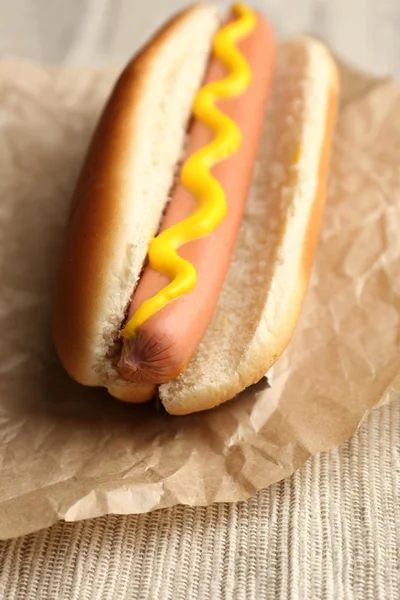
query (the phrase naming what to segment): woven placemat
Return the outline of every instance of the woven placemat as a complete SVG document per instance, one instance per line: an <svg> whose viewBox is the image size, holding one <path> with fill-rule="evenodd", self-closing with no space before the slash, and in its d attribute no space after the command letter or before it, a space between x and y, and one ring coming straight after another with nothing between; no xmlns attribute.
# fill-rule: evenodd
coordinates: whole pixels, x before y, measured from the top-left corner
<svg viewBox="0 0 400 600"><path fill-rule="evenodd" d="M7 600L83 600L186 599L207 600L230 599L312 599L399 600L400 590L400 402L395 402L373 412L352 439L337 449L316 456L290 478L261 492L245 503L212 505L206 508L177 507L138 516L109 516L77 523L61 523L35 534L0 543L0 598Z"/></svg>

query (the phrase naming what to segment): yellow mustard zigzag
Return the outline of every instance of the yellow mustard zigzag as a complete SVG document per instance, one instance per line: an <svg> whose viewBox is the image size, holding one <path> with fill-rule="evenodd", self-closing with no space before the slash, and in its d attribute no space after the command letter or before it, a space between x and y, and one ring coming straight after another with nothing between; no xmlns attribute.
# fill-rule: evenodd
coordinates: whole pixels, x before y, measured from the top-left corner
<svg viewBox="0 0 400 600"><path fill-rule="evenodd" d="M124 338L130 339L135 335L136 329L168 303L192 291L196 283L196 270L192 264L178 255L177 249L184 244L212 233L227 214L227 206L225 193L219 182L210 174L210 168L236 152L241 144L241 132L235 123L214 105L217 100L237 96L244 92L251 82L251 71L246 60L236 47L235 43L249 34L256 25L256 15L245 4L234 4L233 10L237 19L229 23L217 32L213 40L213 53L221 61L228 71L228 75L221 80L204 85L198 92L194 100L193 115L211 129L215 135L212 141L189 157L183 165L180 175L180 182L198 200L198 208L189 217L165 230L153 239L149 245L148 256L151 268L168 276L172 281L155 295L142 303L121 332Z"/></svg>

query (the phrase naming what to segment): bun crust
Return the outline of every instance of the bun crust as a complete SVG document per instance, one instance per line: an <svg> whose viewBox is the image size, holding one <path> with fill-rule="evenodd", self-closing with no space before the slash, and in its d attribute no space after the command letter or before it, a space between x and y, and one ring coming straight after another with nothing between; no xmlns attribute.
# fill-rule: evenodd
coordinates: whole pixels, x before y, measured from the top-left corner
<svg viewBox="0 0 400 600"><path fill-rule="evenodd" d="M198 4L180 13L167 24L126 68L117 82L93 136L74 194L54 298L53 335L58 354L65 368L74 379L86 385L127 386L119 378L114 367L117 350L115 346L127 307L140 274L150 239L157 231L173 180L176 167L183 149L187 123L190 117L192 99L201 82L206 65L213 35L219 19L216 9L209 5ZM136 399L134 388L119 393ZM137 398L143 398L143 389L141 385L137 390Z"/></svg>

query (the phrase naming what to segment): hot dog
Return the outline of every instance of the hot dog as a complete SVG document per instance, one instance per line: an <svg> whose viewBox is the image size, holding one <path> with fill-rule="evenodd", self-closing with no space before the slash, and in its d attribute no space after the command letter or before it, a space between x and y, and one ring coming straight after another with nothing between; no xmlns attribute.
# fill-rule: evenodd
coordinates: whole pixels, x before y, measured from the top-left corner
<svg viewBox="0 0 400 600"><path fill-rule="evenodd" d="M169 413L182 414L215 406L259 379L280 356L296 324L307 285L319 223L315 210L323 199L336 104L338 82L336 68L325 47L307 38L280 46L276 65L274 35L265 17L243 5L235 6L228 20L223 23L212 5L195 5L175 17L128 66L117 83L97 127L76 188L55 293L53 316L53 334L57 352L67 371L82 384L106 386L111 394L127 402L151 399L160 383L159 394ZM259 294L245 289L243 273L253 273ZM294 261L285 250L289 239L301 259ZM277 332L270 312L277 302L284 310L273 309L277 317ZM245 315L241 311L240 296L248 298ZM269 326L259 328L266 314ZM233 334L231 323L240 324ZM278 277L280 301L276 299ZM281 276L284 267L287 281Z"/></svg>
<svg viewBox="0 0 400 600"><path fill-rule="evenodd" d="M242 143L237 152L213 167L212 173L224 189L228 208L225 218L213 234L191 242L181 248L180 255L193 265L198 275L195 290L169 304L138 328L134 337L125 340L119 367L121 375L134 383L159 384L175 378L185 367L195 352L212 317L222 284L227 271L247 198L259 142L271 77L275 51L274 37L269 23L258 13L256 27L238 45L250 68L252 75L250 84L243 94L218 102L218 107L238 125L242 135ZM196 207L196 200L184 186L178 183L172 193L171 199L161 226L163 230L191 215ZM130 306L128 314L128 320L143 302L168 284L168 278L147 266L141 277ZM186 157L211 142L213 135L209 128L196 118L189 128ZM215 57L211 57L203 84L223 79L225 73L224 65Z"/></svg>

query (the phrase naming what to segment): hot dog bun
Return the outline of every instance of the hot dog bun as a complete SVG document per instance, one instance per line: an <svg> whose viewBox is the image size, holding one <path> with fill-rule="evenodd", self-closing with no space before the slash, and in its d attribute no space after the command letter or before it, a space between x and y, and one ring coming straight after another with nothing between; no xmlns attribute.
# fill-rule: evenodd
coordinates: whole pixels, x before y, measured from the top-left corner
<svg viewBox="0 0 400 600"><path fill-rule="evenodd" d="M219 24L218 16L213 6L200 4L188 9L167 25L128 67L119 81L95 134L77 187L55 294L53 328L55 344L62 362L73 378L87 385L105 385L111 394L124 401L139 402L154 396L154 385L134 385L121 378L116 368L122 348L119 334L132 294L140 275L150 239L157 231L183 149L192 100L204 73L214 33ZM232 261L211 322L196 354L183 373L174 380L159 386L159 393L166 410L172 414L185 414L213 407L230 398L262 377L282 353L292 335L306 291L321 218L338 87L336 66L324 46L309 38L301 38L279 46L277 67L250 195Z"/></svg>
<svg viewBox="0 0 400 600"><path fill-rule="evenodd" d="M177 164L182 153L194 95L201 83L210 51L212 38L219 24L219 14L213 5L197 4L182 12L169 22L128 66L120 78L97 128L75 191L55 292L53 314L53 336L58 355L69 374L80 383L93 386L124 384L115 368L120 352L115 346L124 316L144 263L149 241L158 228L173 181ZM154 395L154 386L130 387L128 399L142 401ZM125 396L128 390L122 389L118 396Z"/></svg>
<svg viewBox="0 0 400 600"><path fill-rule="evenodd" d="M309 38L300 38L280 46L271 102L260 148L258 165L232 262L211 323L194 359L177 379L160 386L160 397L168 413L182 415L211 408L231 398L250 385L259 381L281 355L293 333L307 289L315 248L317 243L324 200L332 134L335 121L338 90L338 73L331 56L322 44Z"/></svg>

